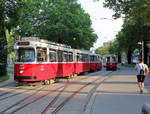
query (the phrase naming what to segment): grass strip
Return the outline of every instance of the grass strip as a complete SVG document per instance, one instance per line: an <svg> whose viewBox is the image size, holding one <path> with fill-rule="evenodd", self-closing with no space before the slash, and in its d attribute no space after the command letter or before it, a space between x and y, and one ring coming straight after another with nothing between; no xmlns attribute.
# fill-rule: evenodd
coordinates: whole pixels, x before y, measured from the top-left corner
<svg viewBox="0 0 150 114"><path fill-rule="evenodd" d="M9 79L11 77L7 75L3 76L0 76L0 82L3 82Z"/></svg>

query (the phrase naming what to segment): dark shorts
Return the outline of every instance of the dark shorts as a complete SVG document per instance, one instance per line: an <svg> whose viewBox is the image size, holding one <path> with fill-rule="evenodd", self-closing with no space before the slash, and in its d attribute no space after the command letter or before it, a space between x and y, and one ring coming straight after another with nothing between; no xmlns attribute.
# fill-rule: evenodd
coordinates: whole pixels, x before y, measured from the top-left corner
<svg viewBox="0 0 150 114"><path fill-rule="evenodd" d="M140 82L144 82L145 78L145 76L143 75L137 75L137 81Z"/></svg>

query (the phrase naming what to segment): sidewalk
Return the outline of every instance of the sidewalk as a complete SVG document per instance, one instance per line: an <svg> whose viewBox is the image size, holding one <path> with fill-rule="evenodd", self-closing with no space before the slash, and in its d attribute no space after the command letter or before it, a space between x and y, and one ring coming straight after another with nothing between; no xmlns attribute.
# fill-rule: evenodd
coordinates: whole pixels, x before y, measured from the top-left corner
<svg viewBox="0 0 150 114"><path fill-rule="evenodd" d="M133 68L125 68L124 66L123 70L120 70L110 78L104 82L104 84L97 88L96 92L95 93L92 97L88 105L84 114L141 114L142 105L146 102L150 102L150 75L149 77L145 79L145 85L144 94L139 94L139 90L137 85L135 73L132 69Z"/></svg>

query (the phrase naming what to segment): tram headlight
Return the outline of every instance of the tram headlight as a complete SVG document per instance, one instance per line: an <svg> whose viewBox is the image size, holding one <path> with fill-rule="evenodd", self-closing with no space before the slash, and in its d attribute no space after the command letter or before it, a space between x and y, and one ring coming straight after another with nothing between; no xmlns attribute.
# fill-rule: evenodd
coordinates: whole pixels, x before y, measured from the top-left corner
<svg viewBox="0 0 150 114"><path fill-rule="evenodd" d="M20 74L23 74L25 72L22 70L20 70Z"/></svg>

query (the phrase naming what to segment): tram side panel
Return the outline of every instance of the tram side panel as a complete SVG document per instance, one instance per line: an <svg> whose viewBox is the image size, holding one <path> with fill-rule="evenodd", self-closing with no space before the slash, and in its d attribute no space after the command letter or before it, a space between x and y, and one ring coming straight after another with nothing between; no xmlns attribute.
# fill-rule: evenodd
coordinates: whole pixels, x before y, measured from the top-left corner
<svg viewBox="0 0 150 114"><path fill-rule="evenodd" d="M41 64L43 63L39 64L15 64L15 80L18 81L39 81L43 80L52 79L57 77L61 77L70 76L73 74L79 74L83 72L88 72L90 69L91 68L94 70L96 70L96 63L85 63L79 62L81 63L49 63Z"/></svg>
<svg viewBox="0 0 150 114"><path fill-rule="evenodd" d="M103 63L100 62L96 63L96 68L97 70L101 70L102 68L102 64Z"/></svg>
<svg viewBox="0 0 150 114"><path fill-rule="evenodd" d="M49 79L55 78L57 75L56 70L57 72L57 64L15 64L15 75L14 79L17 81L39 81Z"/></svg>
<svg viewBox="0 0 150 114"><path fill-rule="evenodd" d="M84 72L83 67L83 63L75 63L75 74L79 74L83 72Z"/></svg>
<svg viewBox="0 0 150 114"><path fill-rule="evenodd" d="M95 71L96 69L96 64L94 63L90 63L90 69L91 71Z"/></svg>
<svg viewBox="0 0 150 114"><path fill-rule="evenodd" d="M114 63L107 62L106 65L106 70L117 70L117 63L114 62Z"/></svg>
<svg viewBox="0 0 150 114"><path fill-rule="evenodd" d="M37 81L40 81L45 80L52 79L57 77L57 64L53 63L49 63L45 64L37 64L36 74L37 78L36 82Z"/></svg>
<svg viewBox="0 0 150 114"><path fill-rule="evenodd" d="M113 63L112 64L112 70L117 70L117 63L115 62Z"/></svg>
<svg viewBox="0 0 150 114"><path fill-rule="evenodd" d="M68 77L66 76L71 76L74 72L74 63L62 63L62 74L59 76ZM59 70L59 69L58 68L58 70Z"/></svg>
<svg viewBox="0 0 150 114"><path fill-rule="evenodd" d="M90 69L90 64L88 63L83 63L83 72L88 72Z"/></svg>

